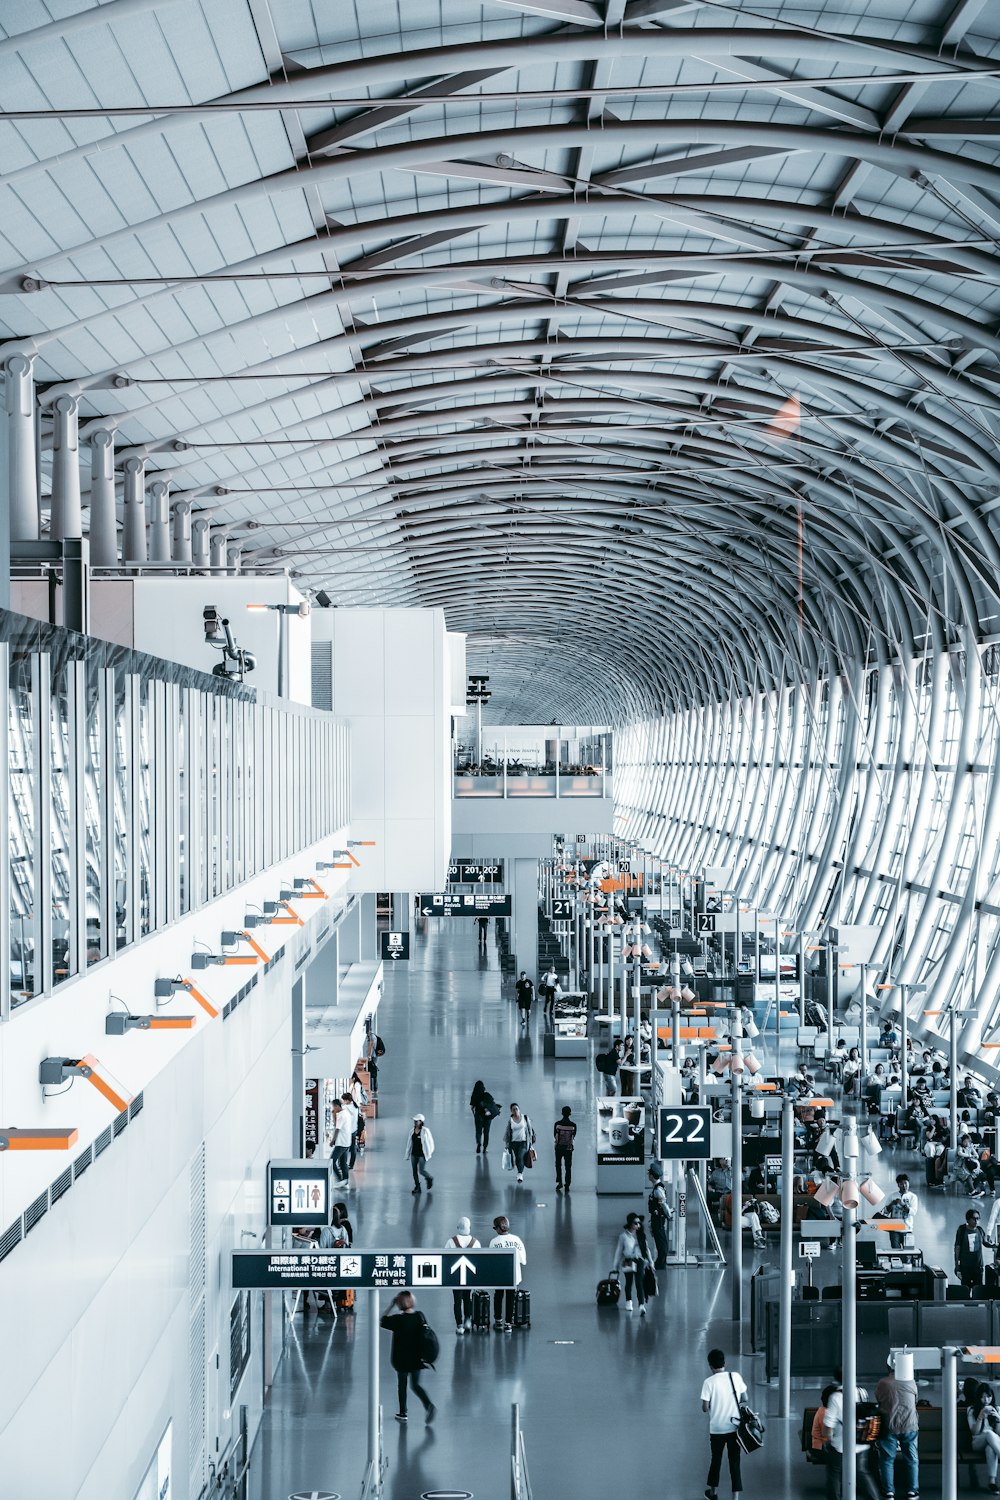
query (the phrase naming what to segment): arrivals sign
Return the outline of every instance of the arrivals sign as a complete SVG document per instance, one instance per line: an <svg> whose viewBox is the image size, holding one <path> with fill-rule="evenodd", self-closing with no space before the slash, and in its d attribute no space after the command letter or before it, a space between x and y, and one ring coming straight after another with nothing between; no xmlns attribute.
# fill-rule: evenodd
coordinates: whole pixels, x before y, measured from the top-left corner
<svg viewBox="0 0 1000 1500"><path fill-rule="evenodd" d="M474 893L466 894L446 892L418 896L419 911L426 916L497 916L510 917L512 910L510 895L497 896Z"/></svg>
<svg viewBox="0 0 1000 1500"><path fill-rule="evenodd" d="M450 883L467 884L502 884L504 879L504 868L503 861L486 861L458 860L449 865L447 878Z"/></svg>
<svg viewBox="0 0 1000 1500"><path fill-rule="evenodd" d="M268 1163L268 1221L271 1226L325 1226L330 1223L330 1161L307 1158L272 1161Z"/></svg>
<svg viewBox="0 0 1000 1500"><path fill-rule="evenodd" d="M517 1283L516 1253L511 1250L458 1250L448 1253L405 1250L310 1250L282 1251L238 1250L233 1252L233 1289L277 1290L316 1289L392 1290L435 1288L513 1288Z"/></svg>

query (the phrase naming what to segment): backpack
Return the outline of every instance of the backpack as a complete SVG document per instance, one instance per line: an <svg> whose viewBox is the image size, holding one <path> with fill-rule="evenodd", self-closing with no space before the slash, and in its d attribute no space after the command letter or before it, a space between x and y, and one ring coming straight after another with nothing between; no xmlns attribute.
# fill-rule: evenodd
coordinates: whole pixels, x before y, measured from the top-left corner
<svg viewBox="0 0 1000 1500"><path fill-rule="evenodd" d="M382 1038L378 1035L376 1035L375 1042L375 1057L382 1057L385 1053L385 1047Z"/></svg>
<svg viewBox="0 0 1000 1500"><path fill-rule="evenodd" d="M369 1095L363 1084L359 1084L360 1102L360 1107L363 1108L367 1106L369 1102Z"/></svg>
<svg viewBox="0 0 1000 1500"><path fill-rule="evenodd" d="M421 1313L421 1323L419 1349L421 1364L421 1368L433 1368L440 1353L440 1343L437 1335Z"/></svg>
<svg viewBox="0 0 1000 1500"><path fill-rule="evenodd" d="M575 1132L573 1126L560 1122L556 1124L554 1133L555 1145L559 1147L567 1147L572 1148L574 1140Z"/></svg>
<svg viewBox="0 0 1000 1500"><path fill-rule="evenodd" d="M598 1071L606 1075L615 1073L615 1062L612 1054L608 1053L598 1053L595 1057L595 1065Z"/></svg>
<svg viewBox="0 0 1000 1500"><path fill-rule="evenodd" d="M780 1219L779 1211L774 1205L764 1200L757 1200L754 1206L761 1223L771 1226L778 1224Z"/></svg>

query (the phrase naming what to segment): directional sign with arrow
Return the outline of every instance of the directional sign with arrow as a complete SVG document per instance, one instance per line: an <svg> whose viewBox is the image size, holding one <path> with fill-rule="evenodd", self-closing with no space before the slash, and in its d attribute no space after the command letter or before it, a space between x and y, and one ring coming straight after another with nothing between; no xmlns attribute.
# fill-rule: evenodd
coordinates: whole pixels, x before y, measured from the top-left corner
<svg viewBox="0 0 1000 1500"><path fill-rule="evenodd" d="M476 1277L477 1271L475 1264L463 1255L450 1268L451 1273L459 1272L459 1285L463 1287L467 1285L468 1276Z"/></svg>
<svg viewBox="0 0 1000 1500"><path fill-rule="evenodd" d="M282 1251L239 1250L232 1253L233 1289L295 1290L316 1288L355 1289L454 1288L472 1285L486 1289L512 1288L518 1284L515 1252L506 1250L470 1250L452 1262L439 1252L409 1249L363 1250L352 1249L348 1252L333 1250L304 1250Z"/></svg>
<svg viewBox="0 0 1000 1500"><path fill-rule="evenodd" d="M480 917L478 916L512 916L511 897L480 894L462 894L449 891L419 896L419 909L423 915Z"/></svg>

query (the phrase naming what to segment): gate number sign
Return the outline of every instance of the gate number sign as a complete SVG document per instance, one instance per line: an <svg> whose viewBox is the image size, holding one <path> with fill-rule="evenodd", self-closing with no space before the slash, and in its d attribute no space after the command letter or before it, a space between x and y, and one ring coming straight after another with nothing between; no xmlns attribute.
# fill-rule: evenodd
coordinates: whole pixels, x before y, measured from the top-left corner
<svg viewBox="0 0 1000 1500"><path fill-rule="evenodd" d="M672 1160L711 1159L711 1108L707 1106L670 1106L659 1108L659 1154L661 1159Z"/></svg>
<svg viewBox="0 0 1000 1500"><path fill-rule="evenodd" d="M574 914L574 906L571 900L557 898L553 900L553 920L564 920L571 919Z"/></svg>

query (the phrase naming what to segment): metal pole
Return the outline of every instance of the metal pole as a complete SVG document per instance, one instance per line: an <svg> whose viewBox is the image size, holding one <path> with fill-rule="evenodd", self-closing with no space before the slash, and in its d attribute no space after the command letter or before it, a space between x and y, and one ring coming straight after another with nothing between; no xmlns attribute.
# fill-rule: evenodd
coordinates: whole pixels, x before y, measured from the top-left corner
<svg viewBox="0 0 1000 1500"><path fill-rule="evenodd" d="M781 1276L779 1294L779 1417L786 1418L790 1415L791 1385L792 1305L793 1275L792 1259L793 1241L793 1222L791 1208L793 1201L794 1126L793 1099L786 1094L782 1108L782 1199L780 1245Z"/></svg>
<svg viewBox="0 0 1000 1500"><path fill-rule="evenodd" d="M279 605L277 610L278 620L278 650L277 673L277 693L280 698L286 695L287 671L286 657L287 651L287 619L283 608Z"/></svg>
<svg viewBox="0 0 1000 1500"><path fill-rule="evenodd" d="M843 1209L842 1232L842 1355L843 1389L843 1459L842 1492L843 1500L856 1500L857 1487L856 1416L857 1397L856 1280L856 1209L845 1205ZM859 1149L856 1117L850 1116L845 1121L843 1179L845 1183L856 1184Z"/></svg>
<svg viewBox="0 0 1000 1500"><path fill-rule="evenodd" d="M108 429L98 429L91 434L91 477L89 527L91 566L115 567L118 560L118 540L115 505L114 449L114 433Z"/></svg>
<svg viewBox="0 0 1000 1500"><path fill-rule="evenodd" d="M738 1352L742 1347L743 1290L742 1217L742 1070L736 1066L742 1063L742 1022L738 1007L734 1007L735 1012L732 1034L731 1098L732 1118L731 1168L732 1176L732 1317L735 1324L735 1345Z"/></svg>
<svg viewBox="0 0 1000 1500"><path fill-rule="evenodd" d="M957 1074L958 1061L956 1012L953 1004L949 1014L949 1059L950 1081L950 1129L952 1150L956 1149L958 1144L958 1112L957 1095L958 1091Z"/></svg>
<svg viewBox="0 0 1000 1500"><path fill-rule="evenodd" d="M860 963L861 985L860 995L861 1003L860 1026L860 1048L861 1064L858 1082L858 1096L859 1103L864 1099L867 1076L867 1051L868 1039L866 994L867 982L867 963Z"/></svg>
<svg viewBox="0 0 1000 1500"><path fill-rule="evenodd" d="M171 561L171 542L169 504L169 485L166 481L157 479L149 485L149 557L152 562L166 563Z"/></svg>
<svg viewBox="0 0 1000 1500"><path fill-rule="evenodd" d="M900 1061L901 1087L900 1110L904 1115L908 1105L907 1029L908 1018L907 1009L907 985L900 985L901 1002L900 1007Z"/></svg>
<svg viewBox="0 0 1000 1500"><path fill-rule="evenodd" d="M775 1035L776 1041L775 1072L780 1074L780 1017L781 1003L780 980L780 919L775 916L774 923L775 953Z"/></svg>
<svg viewBox="0 0 1000 1500"><path fill-rule="evenodd" d="M826 963L828 1030L828 1050L832 1051L834 1044L835 1006L834 993L834 977L833 964L834 946L831 940L826 941Z"/></svg>
<svg viewBox="0 0 1000 1500"><path fill-rule="evenodd" d="M680 1010L679 997L675 989L674 997L671 1002L671 1012L672 1058L673 1066L679 1070L681 1066L680 1047L681 1043L680 1034Z"/></svg>
<svg viewBox="0 0 1000 1500"><path fill-rule="evenodd" d="M123 467L124 478L123 501L122 560L126 563L144 563L147 559L146 519L145 508L145 468L143 460L133 455L125 459Z"/></svg>
<svg viewBox="0 0 1000 1500"><path fill-rule="evenodd" d="M4 367L5 389L5 417L8 427L7 457L9 480L9 518L10 538L14 541L38 541L40 534L40 514L35 442L36 407L32 360L16 353L7 360Z"/></svg>
<svg viewBox="0 0 1000 1500"><path fill-rule="evenodd" d="M958 1348L946 1344L942 1349L942 1450L943 1460L942 1483L942 1500L957 1500L958 1491L957 1474L958 1469L957 1396L957 1368Z"/></svg>
<svg viewBox="0 0 1000 1500"><path fill-rule="evenodd" d="M368 1463L375 1465L376 1481L378 1485L381 1472L379 1404L380 1372L380 1324L378 1291L373 1289L368 1292L369 1316L369 1373L367 1426L368 1430Z"/></svg>
<svg viewBox="0 0 1000 1500"><path fill-rule="evenodd" d="M806 941L804 933L799 933L799 958L798 971L799 987L798 996L799 1022L800 1026L805 1026L806 984Z"/></svg>

